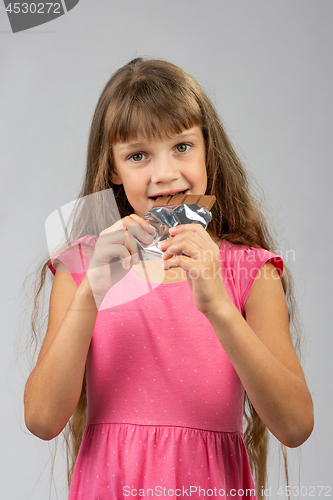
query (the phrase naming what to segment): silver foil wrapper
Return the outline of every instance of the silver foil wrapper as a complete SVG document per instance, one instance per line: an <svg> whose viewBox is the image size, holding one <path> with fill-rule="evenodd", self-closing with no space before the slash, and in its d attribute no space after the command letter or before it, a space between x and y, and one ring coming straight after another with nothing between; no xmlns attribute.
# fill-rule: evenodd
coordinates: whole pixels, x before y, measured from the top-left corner
<svg viewBox="0 0 333 500"><path fill-rule="evenodd" d="M141 242L137 241L140 260L150 260L160 258L164 254L157 246L158 242L169 238L169 228L182 224L199 223L206 229L212 217L211 212L196 204L181 204L179 205L167 205L160 207L153 208L143 217L149 224L155 228L156 232L153 242L148 245L146 245Z"/></svg>

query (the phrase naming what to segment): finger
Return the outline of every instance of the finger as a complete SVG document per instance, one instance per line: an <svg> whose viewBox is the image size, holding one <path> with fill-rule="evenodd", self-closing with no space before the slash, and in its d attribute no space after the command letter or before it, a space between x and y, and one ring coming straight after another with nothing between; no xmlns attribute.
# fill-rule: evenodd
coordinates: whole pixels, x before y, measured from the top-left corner
<svg viewBox="0 0 333 500"><path fill-rule="evenodd" d="M133 215L126 217L122 219L123 227L127 227L128 231L130 231L137 239L143 243L147 244L152 242L155 235L156 231L149 223L140 217L135 214L131 214Z"/></svg>
<svg viewBox="0 0 333 500"><path fill-rule="evenodd" d="M138 255L137 253L133 254L131 254L127 247L123 245L113 245L112 253L110 253L110 258L113 254L113 261L110 262L111 268L113 265L113 263L117 262L118 258L121 263L123 269L128 270L130 269L132 265L138 263L136 260L138 259Z"/></svg>
<svg viewBox="0 0 333 500"><path fill-rule="evenodd" d="M198 235L193 232L186 231L178 234L169 238L158 243L158 247L163 251L165 251L170 248L174 245L189 244L193 243L198 247L205 248L205 244L202 239Z"/></svg>
<svg viewBox="0 0 333 500"><path fill-rule="evenodd" d="M121 229L109 231L107 229L101 232L99 236L98 243L104 245L102 246L106 245L119 244L123 244L123 246L126 242L125 230L126 229L122 228Z"/></svg>
<svg viewBox="0 0 333 500"><path fill-rule="evenodd" d="M189 272L194 268L192 259L184 255L176 255L169 259L170 260L163 261L162 266L163 269L166 270L179 267Z"/></svg>
<svg viewBox="0 0 333 500"><path fill-rule="evenodd" d="M128 229L126 226L125 231L126 244L130 257L131 255L130 263L134 264L138 264L140 261L139 252L138 254L138 249L135 239L134 242L132 237L132 246L131 243L129 235ZM135 248L134 253L133 252L132 248Z"/></svg>
<svg viewBox="0 0 333 500"><path fill-rule="evenodd" d="M171 244L163 253L162 258L165 260L169 259L176 255L182 254L187 256L191 258L191 259L200 260L202 251L196 243L192 241L188 238L183 239L185 240L178 241Z"/></svg>
<svg viewBox="0 0 333 500"><path fill-rule="evenodd" d="M109 245L103 245L103 248L99 249L95 259L93 258L89 264L89 268L91 269L105 266L110 264L112 260L117 259L117 258L122 261L125 261L125 267L129 268L126 262L131 262L131 256L126 246L122 244L117 243L113 243Z"/></svg>
<svg viewBox="0 0 333 500"><path fill-rule="evenodd" d="M131 236L135 238L139 241L145 244L148 244L153 242L156 233L154 228L148 230L138 225L126 225L125 227L130 235Z"/></svg>
<svg viewBox="0 0 333 500"><path fill-rule="evenodd" d="M155 228L148 223L147 221L135 214L132 214L128 217L130 217L135 221L145 230L149 232L154 233L156 232Z"/></svg>
<svg viewBox="0 0 333 500"><path fill-rule="evenodd" d="M189 232L194 233L198 235L203 239L207 239L207 236L209 239L209 236L207 232L203 227L201 224L197 224L193 223L194 224L180 224L169 229L169 232L171 236L175 236L178 234L184 233L185 232Z"/></svg>
<svg viewBox="0 0 333 500"><path fill-rule="evenodd" d="M140 226L136 225L134 226L126 226L121 229L115 230L114 226L105 230L100 233L99 240L103 245L107 244L108 245L117 244L117 243L125 245L133 256L138 251L136 239L143 243L148 244L152 242L154 238L154 236L144 231Z"/></svg>
<svg viewBox="0 0 333 500"><path fill-rule="evenodd" d="M133 265L139 263L140 261L138 254L138 250L137 243L133 236L129 232L124 229L116 231L108 232L101 234L95 247L96 257L95 265L102 265L109 263L113 259L118 257L126 260L129 256L129 262ZM96 264L97 261L100 264ZM128 268L127 263L126 266Z"/></svg>
<svg viewBox="0 0 333 500"><path fill-rule="evenodd" d="M122 229L129 228L132 233L136 237L141 241L147 242L148 241L147 233L155 236L156 232L155 228L146 221L135 214L130 215L132 216L127 216L117 222L111 226L103 230L99 236L119 231Z"/></svg>
<svg viewBox="0 0 333 500"><path fill-rule="evenodd" d="M138 252L138 247L137 242L133 235L130 232L131 228L125 227L124 232L124 240L125 238L124 245L128 252L129 257L125 259L126 267L124 268L128 269L132 266L131 265L137 264L141 261L140 260Z"/></svg>
<svg viewBox="0 0 333 500"><path fill-rule="evenodd" d="M132 255L131 253L130 242L128 233L128 229L129 228L125 227L125 233L126 243L128 250L130 254L131 255Z"/></svg>

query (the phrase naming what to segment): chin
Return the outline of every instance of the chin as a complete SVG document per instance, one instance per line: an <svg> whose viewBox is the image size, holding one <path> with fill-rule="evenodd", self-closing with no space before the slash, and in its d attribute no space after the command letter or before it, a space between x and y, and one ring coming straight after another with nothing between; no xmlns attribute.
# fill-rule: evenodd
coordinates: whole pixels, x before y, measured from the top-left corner
<svg viewBox="0 0 333 500"><path fill-rule="evenodd" d="M150 209L152 207L148 208L145 212L140 212L136 210L132 212L134 213L134 214L142 218Z"/></svg>

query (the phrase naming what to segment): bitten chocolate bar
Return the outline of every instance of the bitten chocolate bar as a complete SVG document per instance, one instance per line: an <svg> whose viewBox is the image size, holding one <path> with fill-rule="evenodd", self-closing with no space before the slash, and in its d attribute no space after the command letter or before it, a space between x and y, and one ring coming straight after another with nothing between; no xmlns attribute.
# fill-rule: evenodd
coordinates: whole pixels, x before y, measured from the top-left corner
<svg viewBox="0 0 333 500"><path fill-rule="evenodd" d="M196 195L177 194L168 196L158 197L153 206L143 217L156 231L153 242L145 244L138 240L137 241L140 260L148 260L160 257L164 254L157 246L159 241L162 241L170 237L169 229L180 224L189 224L193 223L200 224L206 229L212 217L210 210L216 199L214 195Z"/></svg>
<svg viewBox="0 0 333 500"><path fill-rule="evenodd" d="M188 205L191 204L195 204L210 211L216 200L216 197L213 195L201 195L187 194L189 195L183 194L174 194L176 195L164 196L158 197L154 203L153 208L165 206L170 205L179 205L184 204Z"/></svg>

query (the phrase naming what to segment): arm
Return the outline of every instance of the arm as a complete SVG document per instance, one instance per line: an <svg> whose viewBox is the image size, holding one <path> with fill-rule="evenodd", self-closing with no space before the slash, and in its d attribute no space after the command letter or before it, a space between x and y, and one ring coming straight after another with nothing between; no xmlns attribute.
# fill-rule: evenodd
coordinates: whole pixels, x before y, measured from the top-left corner
<svg viewBox="0 0 333 500"><path fill-rule="evenodd" d="M290 447L297 447L309 437L313 428L313 403L301 367L291 342L289 329L287 305L281 282L274 264L267 263L262 267L263 272L258 273L245 305L246 321L228 296L223 283L221 272L219 249L205 230L199 224L180 225L170 229L171 238L158 244L163 251L164 269L180 267L186 270L189 284L192 290L196 306L209 320L221 344L232 362L255 409L269 430L284 444Z"/></svg>
<svg viewBox="0 0 333 500"><path fill-rule="evenodd" d="M49 440L58 435L64 428L76 407L81 393L86 360L99 307L109 289L125 275L138 258L134 236L140 240L146 242L153 239L152 235L155 231L147 222L134 214L116 222L113 226L102 231L98 239L86 274L78 287L64 265L60 263L57 268L50 299L49 320L47 331L36 365L27 382L24 397L26 427L34 434L42 439ZM125 234L124 228L128 228L129 234Z"/></svg>
<svg viewBox="0 0 333 500"><path fill-rule="evenodd" d="M85 278L79 288L63 264L59 264L53 284L50 301L48 329L35 367L27 381L24 394L25 420L27 428L34 434L42 439L49 440L55 437L62 431L76 407L81 393L86 358L92 335L97 315L97 310L94 298L89 284Z"/></svg>
<svg viewBox="0 0 333 500"><path fill-rule="evenodd" d="M217 309L209 318L219 340L225 349L237 372L252 403L260 417L271 432L286 446L296 447L302 444L311 434L313 427L313 406L311 396L307 387L303 372L293 347L289 332L287 304L277 270L273 264L266 263L256 278L245 305L246 321L232 303L226 308Z"/></svg>

